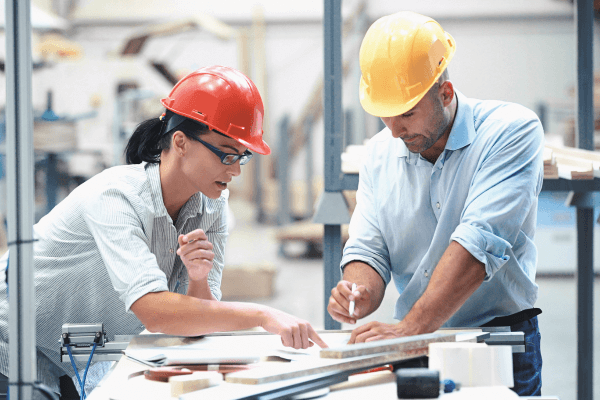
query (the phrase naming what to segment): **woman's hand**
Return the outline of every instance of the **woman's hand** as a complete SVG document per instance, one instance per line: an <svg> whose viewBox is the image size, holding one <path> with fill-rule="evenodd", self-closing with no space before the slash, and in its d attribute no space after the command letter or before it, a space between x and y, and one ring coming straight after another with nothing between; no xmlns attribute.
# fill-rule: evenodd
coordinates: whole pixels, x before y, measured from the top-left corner
<svg viewBox="0 0 600 400"><path fill-rule="evenodd" d="M206 281L207 277L213 266L214 254L212 250L214 246L208 240L207 236L203 230L197 229L185 235L179 235L178 240L180 246L177 252L187 269L190 281Z"/></svg>
<svg viewBox="0 0 600 400"><path fill-rule="evenodd" d="M281 336L281 340L283 345L288 347L292 347L296 349L304 349L313 346L313 342L322 348L328 348L327 344L323 341L308 322L278 310L268 307L266 307L261 320L261 327L271 333L277 334Z"/></svg>

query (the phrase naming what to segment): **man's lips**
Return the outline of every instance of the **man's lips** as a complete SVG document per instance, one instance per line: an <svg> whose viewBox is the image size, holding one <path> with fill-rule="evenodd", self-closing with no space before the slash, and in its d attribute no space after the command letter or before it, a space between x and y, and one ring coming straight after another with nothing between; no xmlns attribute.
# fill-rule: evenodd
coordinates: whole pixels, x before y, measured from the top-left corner
<svg viewBox="0 0 600 400"><path fill-rule="evenodd" d="M415 136L407 138L402 138L402 139L405 143L409 143L417 139L418 137L418 135L415 135Z"/></svg>

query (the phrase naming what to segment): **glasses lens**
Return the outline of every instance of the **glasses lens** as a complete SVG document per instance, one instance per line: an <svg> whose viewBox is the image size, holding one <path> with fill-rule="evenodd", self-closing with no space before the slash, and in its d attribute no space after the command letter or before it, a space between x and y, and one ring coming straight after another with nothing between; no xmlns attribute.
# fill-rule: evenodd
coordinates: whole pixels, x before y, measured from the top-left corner
<svg viewBox="0 0 600 400"><path fill-rule="evenodd" d="M249 162L253 155L251 152L247 151L240 157L240 165L244 165Z"/></svg>
<svg viewBox="0 0 600 400"><path fill-rule="evenodd" d="M238 160L239 156L232 154L226 154L222 159L222 163L226 165L231 165L235 163Z"/></svg>

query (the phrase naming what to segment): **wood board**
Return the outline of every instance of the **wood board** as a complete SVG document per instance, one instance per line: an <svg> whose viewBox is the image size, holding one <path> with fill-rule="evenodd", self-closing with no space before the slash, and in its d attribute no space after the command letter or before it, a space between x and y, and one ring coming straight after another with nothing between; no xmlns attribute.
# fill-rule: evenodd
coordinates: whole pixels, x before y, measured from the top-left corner
<svg viewBox="0 0 600 400"><path fill-rule="evenodd" d="M226 382L233 383L254 385L274 382L334 371L351 371L359 369L366 369L400 361L427 355L428 349L425 347L402 352L393 352L340 359L336 359L316 358L309 360L296 361L288 364L272 365L266 365L263 367L252 370L238 372L230 374L225 378Z"/></svg>
<svg viewBox="0 0 600 400"><path fill-rule="evenodd" d="M427 348L429 343L440 342L452 342L456 341L456 333L431 333L428 334L404 337L342 346L334 348L324 349L320 351L320 358L331 358L338 359L391 352L409 352L415 349Z"/></svg>
<svg viewBox="0 0 600 400"><path fill-rule="evenodd" d="M370 368L418 357L428 355L428 343L454 341L456 336L453 332L449 334L434 333L402 338L384 340L376 342L341 346L320 350L320 359L302 359L289 364L269 365L256 369L228 374L225 381L232 383L251 384L260 384L295 378L334 371L350 371Z"/></svg>

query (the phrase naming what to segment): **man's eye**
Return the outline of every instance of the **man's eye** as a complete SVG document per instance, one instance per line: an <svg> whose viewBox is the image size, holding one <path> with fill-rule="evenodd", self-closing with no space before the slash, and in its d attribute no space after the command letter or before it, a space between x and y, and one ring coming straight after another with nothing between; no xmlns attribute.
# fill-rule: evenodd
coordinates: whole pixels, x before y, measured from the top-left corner
<svg viewBox="0 0 600 400"><path fill-rule="evenodd" d="M410 117L414 114L411 112L410 113L406 113L405 112L404 117Z"/></svg>

